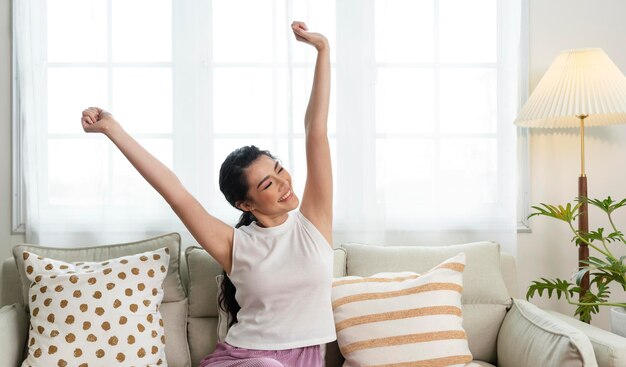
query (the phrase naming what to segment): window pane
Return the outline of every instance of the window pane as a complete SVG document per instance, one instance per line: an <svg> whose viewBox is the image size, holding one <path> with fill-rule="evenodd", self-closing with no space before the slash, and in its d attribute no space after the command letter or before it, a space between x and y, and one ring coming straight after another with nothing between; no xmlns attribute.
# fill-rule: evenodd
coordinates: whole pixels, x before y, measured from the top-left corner
<svg viewBox="0 0 626 367"><path fill-rule="evenodd" d="M172 129L172 72L170 68L116 68L113 72L113 113L127 131L139 133L170 133Z"/></svg>
<svg viewBox="0 0 626 367"><path fill-rule="evenodd" d="M271 62L273 58L273 51L274 42L273 25L284 20L274 18L273 0L212 0L213 19L213 57L215 62Z"/></svg>
<svg viewBox="0 0 626 367"><path fill-rule="evenodd" d="M48 133L83 133L80 121L82 110L92 106L96 106L107 109L108 103L107 70L103 68L54 68L50 67L47 74L48 78L47 83L48 92L47 96L48 128ZM85 87L85 81L88 81L89 87Z"/></svg>
<svg viewBox="0 0 626 367"><path fill-rule="evenodd" d="M161 206L163 199L136 170L119 150L113 148L112 171L110 176L111 182L111 199L112 204L122 206L132 206L136 203L142 203L142 205ZM141 145L165 165L173 170L173 156L172 143L170 139L137 139Z"/></svg>
<svg viewBox="0 0 626 367"><path fill-rule="evenodd" d="M103 0L58 0L46 2L47 18L47 57L49 62L104 62L107 58L107 2Z"/></svg>
<svg viewBox="0 0 626 367"><path fill-rule="evenodd" d="M304 133L304 118L309 101L314 74L313 66L308 68L294 68L292 74L292 83L293 87L292 92L293 107L292 112L293 131L296 133ZM331 68L331 89L328 122L328 132L333 134L336 130L336 77L335 68Z"/></svg>
<svg viewBox="0 0 626 367"><path fill-rule="evenodd" d="M435 172L434 145L432 140L422 139L376 139L376 191L377 203L384 208L388 219L401 218L414 212L414 206L419 205L429 204L438 200L433 195L433 190L439 183L435 181L434 172Z"/></svg>
<svg viewBox="0 0 626 367"><path fill-rule="evenodd" d="M440 176L437 181L438 197L444 202L459 204L492 204L496 202L498 194L497 179L497 142L496 138L461 139L445 139L440 142Z"/></svg>
<svg viewBox="0 0 626 367"><path fill-rule="evenodd" d="M219 133L258 133L287 132L286 123L288 111L286 96L286 70L274 70L267 68L215 68L214 73L213 91L214 99L214 132Z"/></svg>
<svg viewBox="0 0 626 367"><path fill-rule="evenodd" d="M433 62L433 42L434 38L433 31L433 18L434 12L432 0L377 0L375 6L375 32L376 62Z"/></svg>
<svg viewBox="0 0 626 367"><path fill-rule="evenodd" d="M80 206L84 207L100 204L106 190L106 175L108 163L106 141L102 139L49 139L48 144L47 156L48 164L48 197L50 205L57 205Z"/></svg>
<svg viewBox="0 0 626 367"><path fill-rule="evenodd" d="M292 10L291 19L293 20L304 21L310 31L321 33L328 39L330 47L330 58L331 62L335 62L336 36L336 17L335 0L318 0L314 1L304 0L293 0L291 4ZM296 41L291 30L289 35L293 40L293 62L309 62L313 63L316 61L317 53L313 47ZM291 24L291 20L287 23Z"/></svg>
<svg viewBox="0 0 626 367"><path fill-rule="evenodd" d="M497 5L496 0L477 0L473 1L459 0L439 0L439 16L440 58L441 62L497 62Z"/></svg>
<svg viewBox="0 0 626 367"><path fill-rule="evenodd" d="M172 60L172 7L171 0L112 0L113 60L117 62L168 62ZM105 44L99 46L104 48Z"/></svg>
<svg viewBox="0 0 626 367"><path fill-rule="evenodd" d="M495 69L453 69L441 68L440 73L440 109L441 131L451 133L495 133L497 120L497 85Z"/></svg>
<svg viewBox="0 0 626 367"><path fill-rule="evenodd" d="M433 73L432 69L420 68L379 68L377 73L376 94L376 127L378 133L418 133L429 132L433 131L434 111L434 101L433 94L434 88Z"/></svg>

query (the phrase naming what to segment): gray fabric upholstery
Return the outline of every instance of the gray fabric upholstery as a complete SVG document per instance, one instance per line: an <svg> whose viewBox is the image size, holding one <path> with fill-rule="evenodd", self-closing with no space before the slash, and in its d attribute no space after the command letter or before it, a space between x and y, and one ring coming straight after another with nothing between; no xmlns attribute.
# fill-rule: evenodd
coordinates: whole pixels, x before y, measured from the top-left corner
<svg viewBox="0 0 626 367"><path fill-rule="evenodd" d="M191 359L187 341L187 319L188 313L187 298L182 300L162 303L160 307L160 311L164 322L164 332L166 337L165 350L167 361L169 366L174 366L191 367Z"/></svg>
<svg viewBox="0 0 626 367"><path fill-rule="evenodd" d="M4 260L2 264L2 279L3 287L2 285L1 305L9 305L15 303L23 304L22 289L21 281L17 270L17 266L14 258L11 257Z"/></svg>
<svg viewBox="0 0 626 367"><path fill-rule="evenodd" d="M5 306L0 309L0 365L9 367L18 366L22 363L24 355L24 348L27 342L29 322L29 316L23 308L21 304L14 304Z"/></svg>
<svg viewBox="0 0 626 367"><path fill-rule="evenodd" d="M185 256L187 263L187 270L188 276L191 281L188 285L189 291L189 313L190 317L218 317L217 304L217 286L215 281L215 277L222 273L223 269L203 248L197 247L188 247L185 252Z"/></svg>
<svg viewBox="0 0 626 367"><path fill-rule="evenodd" d="M498 365L504 367L532 367L536 366L593 367L598 366L591 343L585 334L573 327L524 300L516 299L503 322L498 340Z"/></svg>
<svg viewBox="0 0 626 367"><path fill-rule="evenodd" d="M188 333L189 347L191 356L192 366L197 367L202 358L215 350L215 346L217 342L217 317L189 317L188 322Z"/></svg>
<svg viewBox="0 0 626 367"><path fill-rule="evenodd" d="M555 311L545 311L550 315L584 333L589 339L593 347L597 362L600 367L615 367L626 366L626 338L580 321L571 317L562 314Z"/></svg>
<svg viewBox="0 0 626 367"><path fill-rule="evenodd" d="M515 258L510 254L505 253L501 253L501 273L507 289L508 293L511 298L518 298L519 296L517 273Z"/></svg>

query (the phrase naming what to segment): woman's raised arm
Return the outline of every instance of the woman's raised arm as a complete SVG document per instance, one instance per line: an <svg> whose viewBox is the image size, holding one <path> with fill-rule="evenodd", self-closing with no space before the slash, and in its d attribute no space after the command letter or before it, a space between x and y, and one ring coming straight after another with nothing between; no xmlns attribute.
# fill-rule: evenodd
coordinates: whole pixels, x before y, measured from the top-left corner
<svg viewBox="0 0 626 367"><path fill-rule="evenodd" d="M305 137L307 168L307 176L303 195L300 210L321 232L332 247L333 195L333 187L332 168L329 143L327 133L327 126L330 92L330 50L327 38L318 33L309 32L304 22L292 22L292 29L297 40L314 46L317 51L317 57L311 93L305 116Z"/></svg>
<svg viewBox="0 0 626 367"><path fill-rule="evenodd" d="M127 133L111 114L97 107L91 107L83 111L81 121L84 131L89 133L94 132L104 134L113 142L136 169L157 192L164 198L200 245L207 250L212 257L230 273L232 263L232 244L234 229L230 226L209 214L195 198L188 192L174 173L145 149L131 136Z"/></svg>

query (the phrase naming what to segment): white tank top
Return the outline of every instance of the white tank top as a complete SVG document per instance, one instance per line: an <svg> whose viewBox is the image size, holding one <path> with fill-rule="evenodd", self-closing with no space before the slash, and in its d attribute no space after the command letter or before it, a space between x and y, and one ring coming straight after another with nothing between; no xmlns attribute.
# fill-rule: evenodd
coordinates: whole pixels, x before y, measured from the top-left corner
<svg viewBox="0 0 626 367"><path fill-rule="evenodd" d="M274 227L262 228L255 223L235 230L233 242L233 259L230 278L236 288L236 299L241 308L237 315L238 322L230 328L225 339L227 343L240 348L266 350L283 350L327 343L336 340L331 298L333 267L333 251L324 237L314 225L297 210L289 213L288 218L284 223Z"/></svg>

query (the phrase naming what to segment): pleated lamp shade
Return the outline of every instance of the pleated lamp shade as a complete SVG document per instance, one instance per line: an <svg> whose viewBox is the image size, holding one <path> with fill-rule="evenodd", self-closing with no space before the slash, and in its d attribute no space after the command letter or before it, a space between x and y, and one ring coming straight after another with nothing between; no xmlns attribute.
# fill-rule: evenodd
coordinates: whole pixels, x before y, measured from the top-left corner
<svg viewBox="0 0 626 367"><path fill-rule="evenodd" d="M519 126L530 127L555 128L580 127L580 120L576 115L590 115L584 120L585 126L595 126L626 123L626 79L619 69L600 48L563 51L559 54L539 83L522 109L514 123Z"/></svg>

